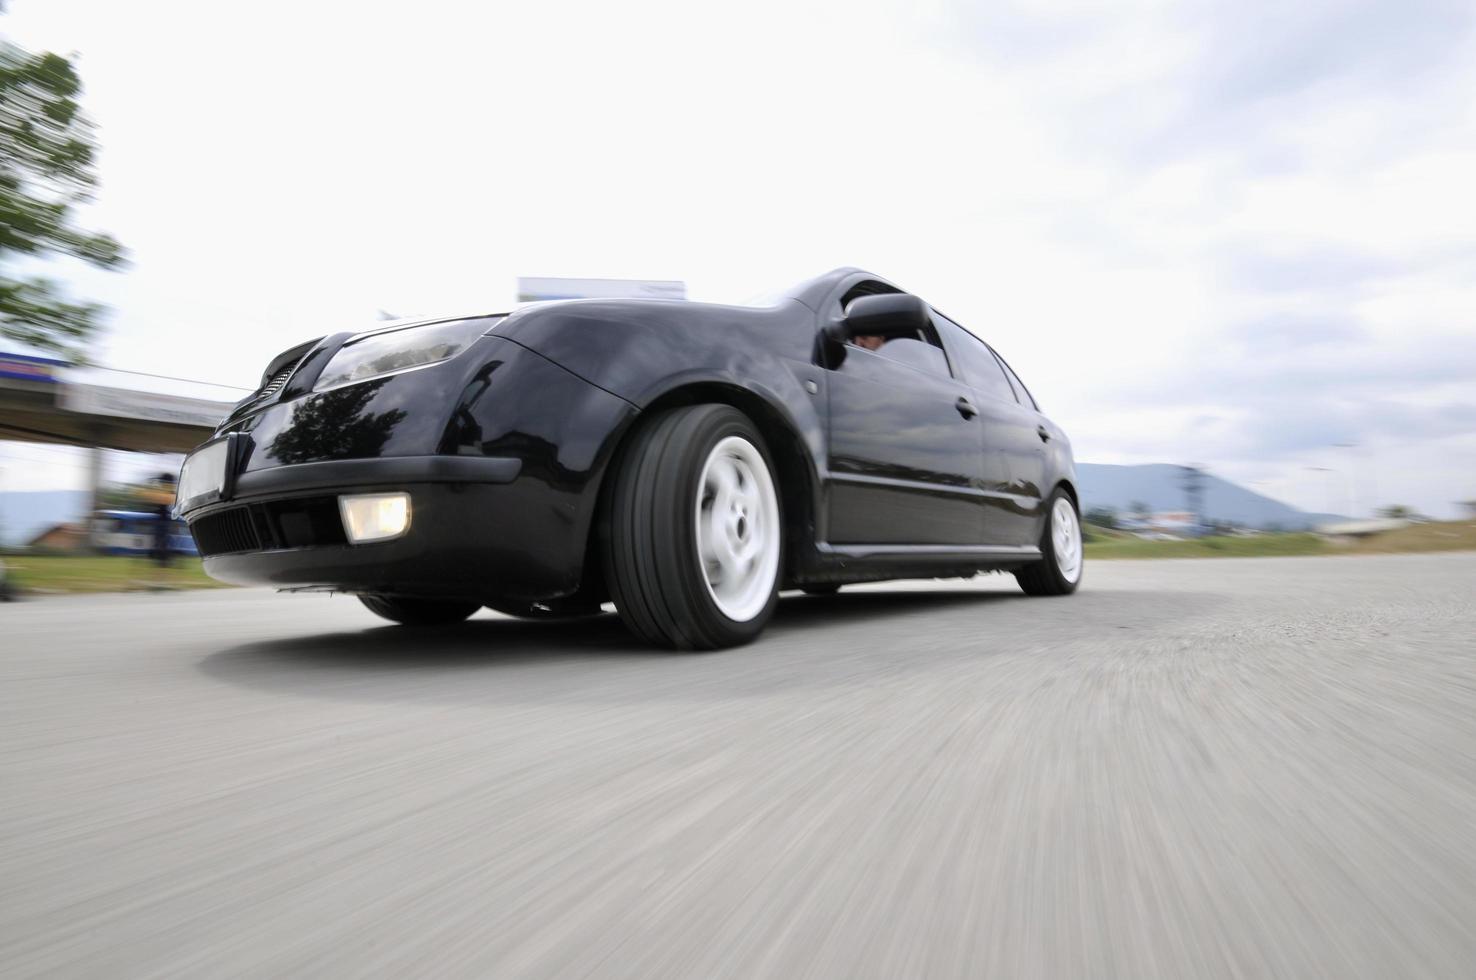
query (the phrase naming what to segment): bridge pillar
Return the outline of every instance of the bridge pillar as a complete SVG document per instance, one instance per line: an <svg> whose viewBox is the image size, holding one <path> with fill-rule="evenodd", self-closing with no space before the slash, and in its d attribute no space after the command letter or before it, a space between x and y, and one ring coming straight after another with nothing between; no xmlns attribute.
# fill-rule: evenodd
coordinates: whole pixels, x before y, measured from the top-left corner
<svg viewBox="0 0 1476 980"><path fill-rule="evenodd" d="M94 441L87 449L87 512L84 516L85 538L89 547L95 550L101 546L96 529L94 517L100 506L105 476L105 450Z"/></svg>

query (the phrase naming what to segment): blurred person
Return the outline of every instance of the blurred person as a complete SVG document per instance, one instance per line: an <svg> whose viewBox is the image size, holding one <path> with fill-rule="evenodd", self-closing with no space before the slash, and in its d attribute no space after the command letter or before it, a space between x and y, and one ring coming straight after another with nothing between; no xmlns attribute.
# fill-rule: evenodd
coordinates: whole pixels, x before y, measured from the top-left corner
<svg viewBox="0 0 1476 980"><path fill-rule="evenodd" d="M153 587L166 589L168 570L172 565L174 552L171 540L173 525L172 509L176 495L175 476L165 471L147 483L140 495L154 519L152 523L152 540L149 557L154 569Z"/></svg>
<svg viewBox="0 0 1476 980"><path fill-rule="evenodd" d="M854 345L873 352L879 350L886 342L888 338L878 335L860 335L851 339Z"/></svg>

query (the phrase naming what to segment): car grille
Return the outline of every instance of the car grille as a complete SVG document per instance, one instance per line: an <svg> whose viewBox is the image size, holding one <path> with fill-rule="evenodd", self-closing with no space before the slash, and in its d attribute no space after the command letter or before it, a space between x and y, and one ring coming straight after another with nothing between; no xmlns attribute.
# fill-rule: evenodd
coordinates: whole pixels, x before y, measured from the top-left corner
<svg viewBox="0 0 1476 980"><path fill-rule="evenodd" d="M274 395L284 386L297 366L297 362L284 368L271 377L263 387L259 389L254 398L258 400Z"/></svg>
<svg viewBox="0 0 1476 980"><path fill-rule="evenodd" d="M205 516L193 522L190 527L200 555L207 556L260 550L260 540L253 526L249 510L245 507L237 507Z"/></svg>
<svg viewBox="0 0 1476 980"><path fill-rule="evenodd" d="M292 499L232 507L203 516L191 522L190 528L202 557L260 551L344 545L347 541L342 525L336 495Z"/></svg>
<svg viewBox="0 0 1476 980"><path fill-rule="evenodd" d="M284 367L274 374L258 389L235 405L217 434L226 430L225 426L238 420L255 410L282 390L306 357L305 355Z"/></svg>

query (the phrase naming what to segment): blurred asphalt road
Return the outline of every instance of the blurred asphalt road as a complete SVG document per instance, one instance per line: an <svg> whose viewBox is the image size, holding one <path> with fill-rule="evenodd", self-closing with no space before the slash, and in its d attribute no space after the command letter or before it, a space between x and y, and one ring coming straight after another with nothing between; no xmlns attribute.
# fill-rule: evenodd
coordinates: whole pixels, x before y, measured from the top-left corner
<svg viewBox="0 0 1476 980"><path fill-rule="evenodd" d="M789 598L759 645L716 654L676 655L639 648L611 615L575 624L524 623L484 614L462 627L421 634L380 624L353 600L249 591L51 599L0 607L0 976L75 976L887 977L1470 977L1476 969L1476 554L1091 564L1076 598L1025 599L1008 579L870 587L829 599Z"/></svg>

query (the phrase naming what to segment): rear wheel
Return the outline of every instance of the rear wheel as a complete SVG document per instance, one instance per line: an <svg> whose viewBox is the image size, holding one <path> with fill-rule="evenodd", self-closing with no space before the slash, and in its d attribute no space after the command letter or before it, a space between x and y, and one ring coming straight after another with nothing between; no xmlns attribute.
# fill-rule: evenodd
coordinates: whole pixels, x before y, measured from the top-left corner
<svg viewBox="0 0 1476 980"><path fill-rule="evenodd" d="M652 419L631 438L604 504L604 575L621 618L634 633L653 644L684 649L710 649L748 643L760 633L775 609L782 553L782 526L776 483L761 436L746 416L726 404L676 408Z"/></svg>
<svg viewBox="0 0 1476 980"><path fill-rule="evenodd" d="M1044 558L1015 572L1015 576L1023 591L1030 595L1045 596L1070 594L1078 588L1083 569L1083 551L1079 517L1075 504L1065 490L1057 489L1050 499L1040 546Z"/></svg>
<svg viewBox="0 0 1476 980"><path fill-rule="evenodd" d="M479 604L473 602L396 597L377 595L359 595L359 599L370 611L383 618L407 626L424 626L445 625L463 621L481 608Z"/></svg>

